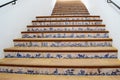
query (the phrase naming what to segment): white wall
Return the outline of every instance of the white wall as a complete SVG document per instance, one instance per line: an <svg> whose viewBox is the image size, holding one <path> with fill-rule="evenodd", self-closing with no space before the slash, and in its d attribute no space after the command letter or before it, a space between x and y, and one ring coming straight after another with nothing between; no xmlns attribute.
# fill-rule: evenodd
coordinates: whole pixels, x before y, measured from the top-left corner
<svg viewBox="0 0 120 80"><path fill-rule="evenodd" d="M21 33L19 32L24 31L26 30L26 25L32 24L31 23L31 21L35 19L36 16L41 15L39 16L45 15L43 16L47 15L51 15L52 10L54 6L56 0L18 0L16 5L12 6L11 4L2 8L0 8L0 41L1 39L0 44L0 57L3 57L3 49L6 48L13 46L13 39L18 38L22 37L21 36ZM12 1L10 0L1 0L0 2L1 4L6 2L7 1Z"/></svg>
<svg viewBox="0 0 120 80"><path fill-rule="evenodd" d="M119 52L119 59L120 57L120 10L115 7L114 5L110 4L107 3L107 0L82 0L83 2L84 3L85 3L87 7L91 14L96 15L100 15L101 17L102 20L103 18L103 23L106 24L107 31L108 29L110 32L110 37L114 38L113 39L113 46L114 46L119 50L118 54ZM120 0L112 0L115 1L120 7Z"/></svg>

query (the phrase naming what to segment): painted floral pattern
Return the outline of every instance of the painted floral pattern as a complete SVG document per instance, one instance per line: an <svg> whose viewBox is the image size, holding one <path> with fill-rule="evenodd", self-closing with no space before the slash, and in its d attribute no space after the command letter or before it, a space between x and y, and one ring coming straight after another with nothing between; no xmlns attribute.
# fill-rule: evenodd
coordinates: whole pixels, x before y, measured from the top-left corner
<svg viewBox="0 0 120 80"><path fill-rule="evenodd" d="M95 68L91 69L89 68L85 69L81 68L77 69L78 68L31 68L25 67L27 68L23 67L9 67L1 66L0 68L0 72L5 73L11 73L26 74L32 74L47 75L74 75L83 76L87 76L100 75L104 76L108 75L106 76L115 75L120 75L120 68L106 68L108 69L104 68Z"/></svg>

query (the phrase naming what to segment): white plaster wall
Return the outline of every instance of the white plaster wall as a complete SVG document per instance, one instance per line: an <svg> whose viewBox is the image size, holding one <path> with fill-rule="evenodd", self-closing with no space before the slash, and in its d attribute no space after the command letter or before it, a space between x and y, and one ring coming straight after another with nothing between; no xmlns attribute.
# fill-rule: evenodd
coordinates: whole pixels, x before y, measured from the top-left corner
<svg viewBox="0 0 120 80"><path fill-rule="evenodd" d="M21 37L21 33L19 32L27 30L26 29L26 25L30 25L32 20L34 20L36 16L41 15L39 16L51 15L52 10L54 6L56 0L18 0L16 5L12 6L11 4L2 8L0 8L0 57L3 57L3 49L6 48L13 46L13 39L18 38L19 38ZM1 4L7 2L12 0L1 0L0 3Z"/></svg>
<svg viewBox="0 0 120 80"><path fill-rule="evenodd" d="M87 7L91 14L96 15L100 15L101 17L102 20L103 18L103 23L106 24L106 29L110 31L110 37L114 38L113 39L113 46L117 48L119 50L118 55L120 59L120 10L115 7L114 5L110 4L107 3L107 0L82 0L83 2L84 3L85 3ZM120 7L120 0L112 0L115 1Z"/></svg>

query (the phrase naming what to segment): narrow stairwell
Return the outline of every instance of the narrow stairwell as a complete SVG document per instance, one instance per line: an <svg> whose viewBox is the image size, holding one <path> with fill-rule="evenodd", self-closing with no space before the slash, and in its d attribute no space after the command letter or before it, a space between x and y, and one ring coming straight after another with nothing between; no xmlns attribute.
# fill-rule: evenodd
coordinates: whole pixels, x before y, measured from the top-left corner
<svg viewBox="0 0 120 80"><path fill-rule="evenodd" d="M27 80L80 80L119 80L120 78L120 61L117 59L118 55L118 51L112 44L112 38L109 37L109 31L106 30L105 26L106 25L102 23L102 18L101 20L100 16L94 15L90 15L90 14L84 4L79 0L57 0L56 4L53 10L53 12L51 16L38 16L35 18L37 19L32 21L32 25L28 25L27 27L27 31L23 31L21 32L22 36L22 38L12 40L14 41L14 47L4 49L5 58L0 60L0 80L22 80L20 79Z"/></svg>

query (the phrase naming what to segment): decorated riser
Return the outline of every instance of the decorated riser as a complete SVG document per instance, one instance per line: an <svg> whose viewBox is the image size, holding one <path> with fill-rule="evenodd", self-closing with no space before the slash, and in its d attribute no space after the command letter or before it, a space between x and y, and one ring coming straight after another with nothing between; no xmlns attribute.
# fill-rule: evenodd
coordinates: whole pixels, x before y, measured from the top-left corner
<svg viewBox="0 0 120 80"><path fill-rule="evenodd" d="M62 20L48 21L42 21L34 20L36 21L32 21L33 25L47 25L45 26L50 25L98 25L102 24L102 20Z"/></svg>
<svg viewBox="0 0 120 80"><path fill-rule="evenodd" d="M67 22L70 23L71 22L75 23L79 23L82 22L80 23L91 22L99 22L97 21L101 22L102 20L99 18L88 18L85 17L81 18L35 18L37 19L32 22L60 22L67 23ZM64 16L63 15L63 17L64 17ZM63 22L63 21L64 21L65 22Z"/></svg>
<svg viewBox="0 0 120 80"><path fill-rule="evenodd" d="M6 52L5 55L6 58L58 58L58 59L62 58L69 59L69 58L73 59L77 58L75 59L81 59L85 58L83 59L90 58L117 58L117 53L115 52L88 52L90 53L86 52L87 53L83 52L85 53L80 52L82 53L78 52L68 52L70 53L66 52Z"/></svg>
<svg viewBox="0 0 120 80"><path fill-rule="evenodd" d="M30 27L32 28L28 28L27 31L105 31L105 27Z"/></svg>
<svg viewBox="0 0 120 80"><path fill-rule="evenodd" d="M70 59L68 58L74 59L74 58L78 59L85 58L83 59L90 58L117 58L117 49L112 47L58 47L60 48L56 47L12 47L14 48L9 48L4 50L5 52L5 57L8 58L58 58L59 60L59 58L63 59L61 58Z"/></svg>
<svg viewBox="0 0 120 80"><path fill-rule="evenodd" d="M81 38L83 39L78 38L74 39L68 38L64 39L66 38L57 38L59 39L55 38L57 39L51 38L52 39L42 38L22 38L20 39L15 39L14 42L14 46L19 47L110 47L111 46L112 48L112 39L110 38L104 38L106 39L101 38L91 39L93 38L89 39L87 39Z"/></svg>
<svg viewBox="0 0 120 80"><path fill-rule="evenodd" d="M91 68L93 69L89 68L86 69L82 68L41 68L37 67L39 68L34 67L36 68L24 67L12 67L0 66L0 72L3 73L10 73L25 74L33 74L37 75L35 74L42 75L70 75L85 76L90 76L90 75L94 76L92 75L97 76L99 75L100 77L100 75L105 76L109 76L114 75L115 76L120 75L120 68Z"/></svg>
<svg viewBox="0 0 120 80"><path fill-rule="evenodd" d="M49 42L33 42L29 41L27 42L16 42L13 44L17 47L108 47L112 46L112 42L110 41L99 41L101 42L95 41L89 41L91 42L88 41L84 42L86 41L82 42L80 41L76 42L72 41L74 42L70 41L72 42L66 42L68 41L64 42L59 41L58 43L58 41L54 42L55 41Z"/></svg>
<svg viewBox="0 0 120 80"><path fill-rule="evenodd" d="M5 59L1 61L0 66L1 64L0 68L0 72L5 73L11 73L28 74L33 74L37 75L35 74L42 75L70 75L85 76L85 75L88 76L92 75L93 76L97 75L101 76L100 75L104 76L108 75L106 76L115 75L120 75L120 69L119 60L115 59L109 59L111 60L107 59L74 59L74 61L71 59L60 59L62 60L58 59L17 59L15 58L11 59L7 58L9 59ZM92 62L93 62L93 64L89 63ZM11 63L8 62L12 61L11 62Z"/></svg>
<svg viewBox="0 0 120 80"><path fill-rule="evenodd" d="M22 32L22 38L109 38L109 34L108 31L86 31L84 32L80 31L82 32L78 31L79 32L74 31L70 31L66 32L68 31L64 32L60 31L61 32L56 31L58 32L52 32L48 31L50 32Z"/></svg>
<svg viewBox="0 0 120 80"><path fill-rule="evenodd" d="M52 20L50 21L55 20L100 20L100 16L94 16L96 15L91 16L93 15L89 16L88 15L86 16L37 16L36 18L38 21L43 20L43 21L47 21Z"/></svg>

